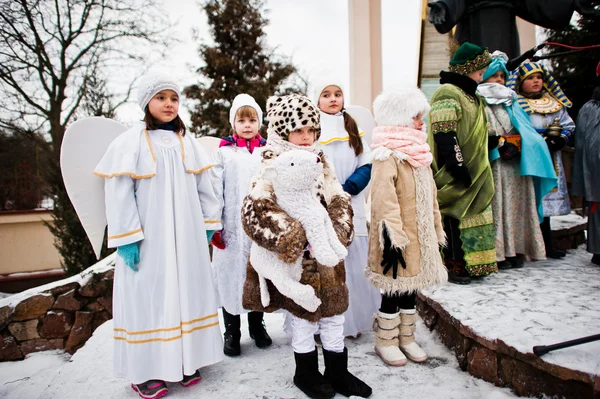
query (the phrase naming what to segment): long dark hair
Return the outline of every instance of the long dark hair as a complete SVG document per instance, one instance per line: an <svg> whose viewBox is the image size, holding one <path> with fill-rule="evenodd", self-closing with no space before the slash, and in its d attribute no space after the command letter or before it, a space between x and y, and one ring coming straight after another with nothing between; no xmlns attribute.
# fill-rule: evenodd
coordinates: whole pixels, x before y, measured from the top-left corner
<svg viewBox="0 0 600 399"><path fill-rule="evenodd" d="M344 129L348 132L349 138L349 144L354 150L356 156L362 155L363 151L363 146L358 127L355 119L344 110L343 112L344 124Z"/></svg>
<svg viewBox="0 0 600 399"><path fill-rule="evenodd" d="M156 130L161 123L154 118L151 114L147 106L145 110L145 115L143 120L145 123L148 130ZM178 114L173 121L169 122L175 126L175 133L179 133L184 137L186 133L186 128L184 123Z"/></svg>

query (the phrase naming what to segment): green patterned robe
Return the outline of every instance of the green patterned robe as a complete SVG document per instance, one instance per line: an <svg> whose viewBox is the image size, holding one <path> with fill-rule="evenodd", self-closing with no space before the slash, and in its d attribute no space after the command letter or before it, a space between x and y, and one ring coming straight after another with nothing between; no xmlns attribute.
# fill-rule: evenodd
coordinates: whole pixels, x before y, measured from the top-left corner
<svg viewBox="0 0 600 399"><path fill-rule="evenodd" d="M432 97L428 125L428 142L431 147L433 155L432 167L438 191L438 200L441 214L459 220L459 227L461 234L462 248L464 252L467 272L472 276L483 276L497 271L495 248L495 235L491 203L494 193L494 182L488 156L488 132L483 99L478 96L472 97L453 84L443 84ZM469 171L472 181L471 186L467 188L460 182L455 180L445 166L438 167L437 146L434 140L435 133L455 132L464 159L463 164Z"/></svg>

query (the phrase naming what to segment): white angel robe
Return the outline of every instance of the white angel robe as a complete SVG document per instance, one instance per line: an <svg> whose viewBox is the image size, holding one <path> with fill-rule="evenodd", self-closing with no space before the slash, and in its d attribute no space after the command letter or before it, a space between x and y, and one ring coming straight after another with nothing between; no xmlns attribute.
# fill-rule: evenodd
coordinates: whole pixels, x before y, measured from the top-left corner
<svg viewBox="0 0 600 399"><path fill-rule="evenodd" d="M246 276L246 269L250 248L252 242L243 229L241 215L243 198L249 193L251 180L254 174L259 171L261 159L256 153L261 151L257 147L252 154L247 148L233 145L221 147L215 154L214 183L214 191L223 206L221 216L223 223L222 238L226 246L223 250L213 247L213 254L212 265L221 306L229 313L235 315L243 314L247 312L242 306L242 300L243 288Z"/></svg>
<svg viewBox="0 0 600 399"><path fill-rule="evenodd" d="M367 266L368 248L368 235L366 222L365 203L364 193L362 192L352 198L352 205L354 213L354 224L355 236L348 250L348 255L345 260L346 274L346 282L349 293L349 307L345 313L344 336L355 336L359 333L372 329L373 314L378 311L381 301L381 296L378 290L372 286L366 278L364 272ZM358 158L349 143L349 137L344 127L343 114L331 115L320 112L321 134L319 141L328 161L334 166L337 178L342 185L353 173L356 169L370 162L369 157L370 149L368 143L362 138L363 152ZM365 132L360 132L362 137Z"/></svg>
<svg viewBox="0 0 600 399"><path fill-rule="evenodd" d="M140 127L130 129L113 141L94 173L105 178L106 211L108 223L108 246L112 248L135 242L139 243L140 256L139 271L134 273L118 256L115 268L113 296L114 349L114 368L116 376L126 378L134 384L156 379L174 382L194 373L199 368L221 361L223 356L216 301L210 265L206 229L219 230L221 226L218 213L220 208L212 188L210 172L210 159L193 138L163 130L147 131Z"/></svg>

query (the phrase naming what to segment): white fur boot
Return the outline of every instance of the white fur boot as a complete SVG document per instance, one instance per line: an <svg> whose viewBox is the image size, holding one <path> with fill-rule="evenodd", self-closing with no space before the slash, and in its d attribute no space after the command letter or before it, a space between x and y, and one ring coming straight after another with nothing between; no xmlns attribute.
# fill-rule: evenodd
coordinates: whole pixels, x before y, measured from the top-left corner
<svg viewBox="0 0 600 399"><path fill-rule="evenodd" d="M400 315L399 313L389 314L378 312L374 323L374 327L376 334L376 338L375 353L381 358L385 364L392 366L402 366L407 363L407 359L399 348L399 335Z"/></svg>
<svg viewBox="0 0 600 399"><path fill-rule="evenodd" d="M414 332L416 328L416 310L412 309L406 310L401 308L400 313L401 325L400 323L399 349L411 360L418 363L426 361L428 357L424 351L415 341L414 336Z"/></svg>

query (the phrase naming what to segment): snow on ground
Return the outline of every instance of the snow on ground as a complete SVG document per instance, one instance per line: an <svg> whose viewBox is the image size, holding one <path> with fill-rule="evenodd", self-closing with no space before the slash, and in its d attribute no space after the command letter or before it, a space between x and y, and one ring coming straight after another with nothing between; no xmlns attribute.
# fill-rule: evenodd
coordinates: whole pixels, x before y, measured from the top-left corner
<svg viewBox="0 0 600 399"><path fill-rule="evenodd" d="M0 300L6 298L7 298L10 296L14 294L10 293L4 293L0 292Z"/></svg>
<svg viewBox="0 0 600 399"><path fill-rule="evenodd" d="M427 296L439 303L455 318L470 328L478 335L490 341L498 339L524 353L531 353L534 345L548 345L600 333L600 268L590 262L591 256L582 245L578 250L571 251L561 260L526 262L523 269L510 269L474 282L467 286L449 284L430 291L423 291ZM542 356L546 362L600 376L600 341L590 343L554 351Z"/></svg>
<svg viewBox="0 0 600 399"><path fill-rule="evenodd" d="M137 394L131 389L127 381L112 377L112 321L108 321L97 329L92 338L67 363L61 354L42 354L28 357L25 361L0 364L0 397L24 399L137 398ZM349 369L372 386L374 399L395 398L406 396L418 398L496 399L517 397L508 389L496 387L461 371L453 354L441 343L436 334L431 332L419 321L417 328L417 340L431 356L425 364L410 363L403 367L394 368L383 364L373 351L374 334L369 332L354 340L346 340L350 355ZM274 342L273 346L264 350L257 348L247 334L247 324L243 316L242 356L238 358L227 358L221 363L202 369L203 382L186 389L177 384L169 384L169 398L204 398L243 399L247 398L276 399L307 398L293 385L294 361L289 338L283 331L283 314L266 314L265 321ZM323 371L323 361L320 355L320 370Z"/></svg>

